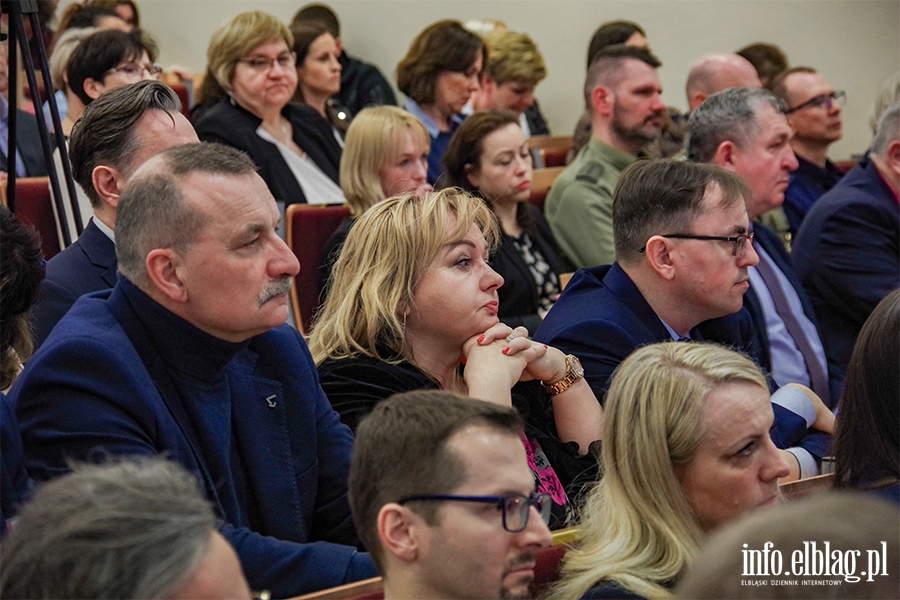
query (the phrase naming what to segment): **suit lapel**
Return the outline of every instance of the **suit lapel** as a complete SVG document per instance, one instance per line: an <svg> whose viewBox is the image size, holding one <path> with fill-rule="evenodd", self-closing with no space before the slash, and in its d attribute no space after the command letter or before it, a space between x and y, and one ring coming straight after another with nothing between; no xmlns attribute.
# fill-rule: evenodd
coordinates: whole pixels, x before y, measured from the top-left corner
<svg viewBox="0 0 900 600"><path fill-rule="evenodd" d="M80 244L85 254L94 266L103 271L101 278L113 288L116 282L117 261L114 243L98 228L92 219L79 238Z"/></svg>

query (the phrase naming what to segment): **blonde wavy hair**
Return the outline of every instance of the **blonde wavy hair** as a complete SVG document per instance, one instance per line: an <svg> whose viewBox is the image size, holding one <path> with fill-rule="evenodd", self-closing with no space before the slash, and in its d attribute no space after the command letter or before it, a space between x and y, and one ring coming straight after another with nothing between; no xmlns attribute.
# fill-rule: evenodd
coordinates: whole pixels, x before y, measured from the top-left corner
<svg viewBox="0 0 900 600"><path fill-rule="evenodd" d="M424 125L412 114L396 106L367 107L358 113L348 128L340 165L340 184L351 210L353 218L358 218L370 207L385 198L379 175L380 169L396 160L402 149L405 131L411 131L421 144L426 155L430 150L430 138Z"/></svg>
<svg viewBox="0 0 900 600"><path fill-rule="evenodd" d="M424 273L444 245L463 239L474 223L485 237L489 251L493 251L499 239L498 228L494 215L484 202L457 187L419 195L408 193L389 198L375 205L361 216L350 231L333 269L331 289L313 327L308 345L317 365L328 359L337 359L364 355L388 361L408 355L403 311L412 305L417 287ZM382 356L385 349L391 352L390 356Z"/></svg>
<svg viewBox="0 0 900 600"><path fill-rule="evenodd" d="M677 476L675 468L688 462L703 438L702 419L707 396L716 387L733 382L750 382L768 390L764 376L748 357L712 344L670 342L646 346L635 351L616 370L607 396L602 453L603 477L588 494L581 510L578 546L566 554L560 582L549 592L550 600L578 598L598 583L608 580L649 599L671 598L670 587L698 552L703 533Z"/></svg>

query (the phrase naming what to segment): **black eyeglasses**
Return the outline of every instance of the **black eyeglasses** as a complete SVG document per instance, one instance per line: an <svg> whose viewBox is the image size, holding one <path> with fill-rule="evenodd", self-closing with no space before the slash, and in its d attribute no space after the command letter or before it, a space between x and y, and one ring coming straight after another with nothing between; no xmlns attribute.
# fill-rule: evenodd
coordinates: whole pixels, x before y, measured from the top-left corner
<svg viewBox="0 0 900 600"><path fill-rule="evenodd" d="M690 239L712 241L730 242L732 245L732 253L734 257L742 257L745 251L747 242L752 242L754 235L753 231L748 233L736 236L713 236L686 234L668 234L662 235L659 237L677 239ZM644 253L646 249L646 245L637 252Z"/></svg>
<svg viewBox="0 0 900 600"><path fill-rule="evenodd" d="M527 525L531 506L535 507L545 524L549 523L551 508L551 498L549 494L543 493L532 493L528 496L521 495L503 496L472 496L450 495L416 495L403 498L397 503L402 505L408 502L421 501L451 501L476 502L494 504L502 509L503 519L503 527L507 532L515 533L523 531Z"/></svg>
<svg viewBox="0 0 900 600"><path fill-rule="evenodd" d="M824 108L829 111L835 103L841 106L845 104L846 96L845 91L834 91L830 93L818 95L796 106L787 109L784 114L790 114L807 107Z"/></svg>

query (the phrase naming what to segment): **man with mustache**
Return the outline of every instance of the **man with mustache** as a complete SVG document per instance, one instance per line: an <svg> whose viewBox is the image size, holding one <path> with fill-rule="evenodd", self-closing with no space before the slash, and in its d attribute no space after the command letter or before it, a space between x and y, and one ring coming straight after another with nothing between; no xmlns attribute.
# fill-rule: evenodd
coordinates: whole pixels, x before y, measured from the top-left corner
<svg viewBox="0 0 900 600"><path fill-rule="evenodd" d="M656 70L662 63L646 49L615 44L598 52L589 67L584 88L586 106L591 116L592 138L555 182L546 200L545 213L559 245L577 268L613 263L616 258L613 240L613 190L623 170L637 159L641 148L660 137L665 104L661 100L662 87Z"/></svg>
<svg viewBox="0 0 900 600"><path fill-rule="evenodd" d="M550 545L551 536L547 526L551 499L548 494L537 494L521 440L523 425L517 413L509 408L440 391L420 390L394 396L380 403L359 425L350 474L350 501L360 537L383 573L385 599L475 599L530 598L529 585L534 580L535 552Z"/></svg>
<svg viewBox="0 0 900 600"><path fill-rule="evenodd" d="M67 472L70 459L86 461L98 455L165 455L193 472L220 520L220 531L236 550L252 590L268 590L276 597L289 597L376 575L368 555L358 552L346 494L352 437L322 392L308 349L297 331L286 325L288 281L299 272L298 261L276 232L280 216L274 199L246 154L217 144L186 144L158 153L134 173L119 198L116 222L117 283L114 289L84 296L66 314L25 369L12 396L17 406L30 475L44 480Z"/></svg>
<svg viewBox="0 0 900 600"><path fill-rule="evenodd" d="M751 190L741 178L718 167L674 160L636 163L625 170L617 185L613 208L616 263L577 271L536 332L533 339L579 355L589 385L602 403L614 370L631 352L643 345L667 341L703 341L710 338L702 333L699 325L713 326L720 336L715 340L756 356L748 314L741 308L749 285L749 270L759 262L745 205L750 203ZM834 422L820 401L817 405L789 391L772 398L777 422L771 433L778 448L788 448L800 440L818 419ZM793 477L800 475L798 461L791 459ZM819 457L825 450L816 446Z"/></svg>
<svg viewBox="0 0 900 600"><path fill-rule="evenodd" d="M747 213L751 220L781 205L792 173L799 165L790 144L792 130L784 114L786 105L767 90L733 88L709 97L691 116L688 146L689 160L715 164L740 176L750 186L751 194L747 201ZM759 266L750 269L750 289L744 299L744 305L750 314L761 351L758 357L761 365L770 372L779 386L794 382L811 387L829 407L834 407L840 394L842 375L831 357L826 355L819 333L814 309L778 236L765 226L755 222L753 246L760 258ZM715 339L719 336L710 330L708 334Z"/></svg>

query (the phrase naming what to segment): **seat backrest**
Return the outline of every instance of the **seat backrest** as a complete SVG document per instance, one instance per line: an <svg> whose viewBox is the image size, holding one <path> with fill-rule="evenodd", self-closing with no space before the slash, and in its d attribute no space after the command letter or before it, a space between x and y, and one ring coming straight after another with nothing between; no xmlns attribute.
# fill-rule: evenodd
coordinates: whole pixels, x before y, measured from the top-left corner
<svg viewBox="0 0 900 600"><path fill-rule="evenodd" d="M830 473L798 480L779 485L779 490L784 498L788 500L793 500L804 497L809 494L832 489L834 485L834 473Z"/></svg>
<svg viewBox="0 0 900 600"><path fill-rule="evenodd" d="M322 262L324 249L331 236L343 220L350 216L350 209L345 205L324 205L292 204L286 209L286 241L300 262L300 271L294 282L291 293L292 306L297 328L302 333L308 333L321 291L321 272L319 268Z"/></svg>
<svg viewBox="0 0 900 600"><path fill-rule="evenodd" d="M565 166L565 159L572 146L573 135L568 135L556 136L544 135L542 136L533 136L528 139L528 147L533 150L532 155L535 162L535 168L559 167Z"/></svg>
<svg viewBox="0 0 900 600"><path fill-rule="evenodd" d="M26 223L33 227L41 235L41 243L44 259L48 260L60 252L60 246L55 217L49 186L49 178L45 177L17 178L15 184L15 200L11 210L21 222Z"/></svg>
<svg viewBox="0 0 900 600"><path fill-rule="evenodd" d="M550 188L558 176L563 172L564 167L558 167L535 169L533 175L531 191L529 201L543 212L545 201Z"/></svg>
<svg viewBox="0 0 900 600"><path fill-rule="evenodd" d="M379 600L384 598L383 583L381 576L374 578L339 586L293 598L293 600Z"/></svg>
<svg viewBox="0 0 900 600"><path fill-rule="evenodd" d="M168 85L175 93L178 97L181 103L181 113L188 119L190 119L191 109L191 100L188 86L182 83L173 83Z"/></svg>

